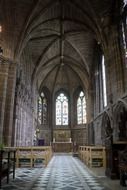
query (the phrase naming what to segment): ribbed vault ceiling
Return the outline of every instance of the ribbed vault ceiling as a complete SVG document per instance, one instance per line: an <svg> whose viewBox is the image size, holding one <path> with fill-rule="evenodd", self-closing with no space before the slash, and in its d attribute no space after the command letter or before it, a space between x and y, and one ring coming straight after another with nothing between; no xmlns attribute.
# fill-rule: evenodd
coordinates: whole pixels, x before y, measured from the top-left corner
<svg viewBox="0 0 127 190"><path fill-rule="evenodd" d="M65 84L71 85L75 77L80 83L84 82L87 89L88 87L91 73L90 72L94 56L95 45L95 41L99 41L98 36L102 36L102 23L106 20L106 24L110 24L107 22L111 16L112 11L113 7L113 0L17 0L11 0L11 4L9 0L4 0L2 4L3 8L3 14L11 9L11 17L14 23L7 20L6 17L4 18L6 22L6 28L11 30L14 26L14 33L8 39L8 41L13 39L14 43L12 48L11 48L14 53L15 58L23 57L24 61L31 60L32 68L32 82L38 81L38 89L47 83L52 80L52 88L54 88L58 81ZM14 10L15 14L12 14Z"/></svg>

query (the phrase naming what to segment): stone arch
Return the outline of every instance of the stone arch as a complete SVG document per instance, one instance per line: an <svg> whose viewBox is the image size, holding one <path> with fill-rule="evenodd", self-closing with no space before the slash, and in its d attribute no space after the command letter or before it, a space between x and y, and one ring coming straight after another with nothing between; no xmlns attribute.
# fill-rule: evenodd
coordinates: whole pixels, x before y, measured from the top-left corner
<svg viewBox="0 0 127 190"><path fill-rule="evenodd" d="M74 97L78 97L78 96L80 92L80 91L84 91L82 87L80 86L78 86L75 90L73 94L74 94Z"/></svg>
<svg viewBox="0 0 127 190"><path fill-rule="evenodd" d="M54 97L55 99L53 100L56 100L57 96L61 93L64 93L68 98L69 100L70 98L70 96L68 90L65 89L65 88L61 88L54 93Z"/></svg>
<svg viewBox="0 0 127 190"><path fill-rule="evenodd" d="M105 111L103 114L102 119L102 123L101 127L102 125L101 132L102 144L105 145L106 145L106 144L107 139L109 143L109 139L111 141L112 134L113 130L112 132L111 122L111 118L109 114L107 114L109 113Z"/></svg>
<svg viewBox="0 0 127 190"><path fill-rule="evenodd" d="M45 94L46 98L48 98L49 100L50 96L50 91L46 86L42 86L44 87L40 88L39 93L43 92Z"/></svg>
<svg viewBox="0 0 127 190"><path fill-rule="evenodd" d="M50 114L50 109L49 109L49 105L51 104L51 91L45 86L41 88L41 90L40 93L43 92L44 93L47 100L47 103L48 103L48 115ZM49 117L49 116L48 116Z"/></svg>
<svg viewBox="0 0 127 190"><path fill-rule="evenodd" d="M121 99L120 99L116 105L114 109L114 140L117 141L123 141L127 140L127 103Z"/></svg>

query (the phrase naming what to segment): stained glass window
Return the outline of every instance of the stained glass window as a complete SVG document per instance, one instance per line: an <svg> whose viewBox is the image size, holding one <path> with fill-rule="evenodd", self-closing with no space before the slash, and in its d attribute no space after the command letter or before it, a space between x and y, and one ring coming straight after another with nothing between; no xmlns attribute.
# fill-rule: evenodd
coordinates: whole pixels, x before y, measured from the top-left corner
<svg viewBox="0 0 127 190"><path fill-rule="evenodd" d="M63 94L65 93L60 93L58 97L56 99L56 125L68 125L68 98Z"/></svg>
<svg viewBox="0 0 127 190"><path fill-rule="evenodd" d="M39 97L38 102L38 121L40 125L42 122L42 99L43 98Z"/></svg>
<svg viewBox="0 0 127 190"><path fill-rule="evenodd" d="M40 98L39 96L38 105L38 120L40 124L47 124L47 100L43 92L42 91Z"/></svg>
<svg viewBox="0 0 127 190"><path fill-rule="evenodd" d="M47 100L43 92L41 93L42 101L42 124L47 124Z"/></svg>
<svg viewBox="0 0 127 190"><path fill-rule="evenodd" d="M122 17L122 34L123 36L122 35L123 39L123 45L125 53L125 65L127 68L127 0L122 1L124 2L123 6Z"/></svg>
<svg viewBox="0 0 127 190"><path fill-rule="evenodd" d="M86 123L87 119L86 121L86 99L84 94L83 91L81 91L78 98L77 103L77 122L78 124L82 124Z"/></svg>
<svg viewBox="0 0 127 190"><path fill-rule="evenodd" d="M107 96L106 83L106 76L105 67L104 56L102 56L102 76L103 82L102 80L103 84L103 99L104 107L108 106L107 105Z"/></svg>

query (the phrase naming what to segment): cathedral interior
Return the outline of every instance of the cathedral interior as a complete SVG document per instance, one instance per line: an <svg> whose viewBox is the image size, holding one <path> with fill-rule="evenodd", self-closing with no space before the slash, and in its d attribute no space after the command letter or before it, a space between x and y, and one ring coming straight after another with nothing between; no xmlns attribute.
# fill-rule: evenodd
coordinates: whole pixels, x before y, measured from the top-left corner
<svg viewBox="0 0 127 190"><path fill-rule="evenodd" d="M127 171L127 0L24 0L0 0L0 147L51 147L53 152L60 153L66 153L71 152L77 156L83 147L103 147L105 150L105 173L108 178L113 179L118 179L122 175L119 166L121 162L125 164L126 169L125 174ZM59 188L47 187L48 190L56 189L59 190L63 188ZM122 186L126 185L124 180ZM78 186L77 189L84 189ZM72 188L64 188L68 190Z"/></svg>

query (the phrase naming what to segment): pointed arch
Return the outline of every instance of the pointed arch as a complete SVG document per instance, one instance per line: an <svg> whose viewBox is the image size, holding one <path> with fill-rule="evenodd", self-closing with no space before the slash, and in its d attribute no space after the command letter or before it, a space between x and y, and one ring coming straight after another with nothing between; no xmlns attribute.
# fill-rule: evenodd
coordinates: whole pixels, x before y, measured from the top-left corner
<svg viewBox="0 0 127 190"><path fill-rule="evenodd" d="M87 121L86 106L86 98L84 93L83 90L80 90L80 91L77 98L77 124L85 124Z"/></svg>

